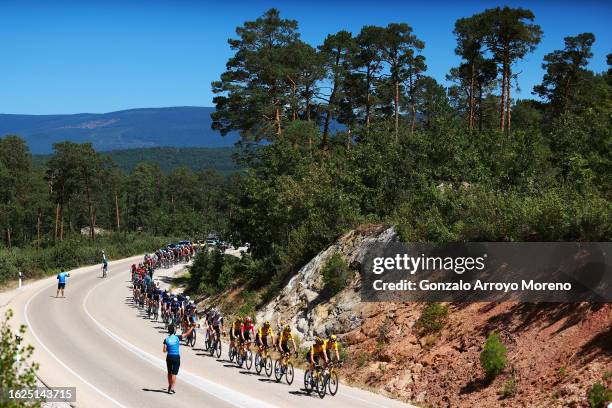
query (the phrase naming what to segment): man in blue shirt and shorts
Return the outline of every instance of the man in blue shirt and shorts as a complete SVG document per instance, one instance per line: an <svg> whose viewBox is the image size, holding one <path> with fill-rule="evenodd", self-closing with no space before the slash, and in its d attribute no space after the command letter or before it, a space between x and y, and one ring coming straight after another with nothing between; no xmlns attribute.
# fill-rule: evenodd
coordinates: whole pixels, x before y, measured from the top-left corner
<svg viewBox="0 0 612 408"><path fill-rule="evenodd" d="M67 277L70 277L70 274L62 269L60 273L57 275L58 285L56 294L56 298L59 297L60 291L61 293L61 297L64 297L64 291Z"/></svg>
<svg viewBox="0 0 612 408"><path fill-rule="evenodd" d="M180 354L179 350L180 346L180 341L189 336L196 325L191 325L188 330L180 335L175 335L175 326L172 324L168 326L168 336L164 339L163 348L164 353L167 353L166 361L167 365L168 389L168 394L174 394L175 392L174 388L176 381L176 377L178 373L180 365Z"/></svg>

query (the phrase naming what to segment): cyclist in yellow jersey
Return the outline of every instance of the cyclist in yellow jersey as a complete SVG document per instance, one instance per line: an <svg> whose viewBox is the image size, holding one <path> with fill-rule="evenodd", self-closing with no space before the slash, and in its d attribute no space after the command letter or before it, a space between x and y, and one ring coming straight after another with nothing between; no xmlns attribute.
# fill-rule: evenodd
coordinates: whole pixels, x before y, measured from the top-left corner
<svg viewBox="0 0 612 408"><path fill-rule="evenodd" d="M230 347L233 346L237 348L237 340L239 341L240 339L242 326L243 324L241 319L237 318L232 324L230 328Z"/></svg>
<svg viewBox="0 0 612 408"><path fill-rule="evenodd" d="M324 362L328 363L329 359L327 353L327 341L317 336L314 343L309 350L306 355L306 360L309 362L311 371L315 369L315 365L320 365L320 359L323 358Z"/></svg>
<svg viewBox="0 0 612 408"><path fill-rule="evenodd" d="M266 321L258 330L256 334L256 342L260 349L260 350L267 349L269 346L267 339L268 339L268 335L271 339L271 345L275 344L274 341L274 335L269 321Z"/></svg>
<svg viewBox="0 0 612 408"><path fill-rule="evenodd" d="M328 338L325 343L327 353L330 360L333 360L331 352L333 349L336 359L337 362L340 362L339 347L338 348L337 336L332 334Z"/></svg>
<svg viewBox="0 0 612 408"><path fill-rule="evenodd" d="M293 342L292 343L293 352L297 354L297 347L290 328L287 324L279 334L278 338L277 347L278 351L282 354L286 353L290 353L289 345L289 341Z"/></svg>

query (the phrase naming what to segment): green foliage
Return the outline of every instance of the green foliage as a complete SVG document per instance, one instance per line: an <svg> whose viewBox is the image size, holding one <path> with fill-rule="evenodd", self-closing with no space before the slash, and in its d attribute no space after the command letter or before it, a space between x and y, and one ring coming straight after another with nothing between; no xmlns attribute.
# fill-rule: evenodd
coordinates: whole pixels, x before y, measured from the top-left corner
<svg viewBox="0 0 612 408"><path fill-rule="evenodd" d="M503 399L504 398L508 398L513 396L517 393L518 383L517 379L514 376L510 378L504 383L504 386L501 393Z"/></svg>
<svg viewBox="0 0 612 408"><path fill-rule="evenodd" d="M422 336L438 332L442 329L447 321L449 309L447 305L443 305L439 303L431 302L426 305L424 309L423 309L419 318L415 324L415 327Z"/></svg>
<svg viewBox="0 0 612 408"><path fill-rule="evenodd" d="M498 334L494 332L491 332L486 340L483 350L480 355L480 362L487 376L488 377L493 378L499 374L506 366L507 362L507 352L506 348L501 341Z"/></svg>
<svg viewBox="0 0 612 408"><path fill-rule="evenodd" d="M340 254L334 253L328 260L322 269L321 272L323 279L325 293L329 296L332 296L339 292L346 284L348 280L351 276L351 272L348 266Z"/></svg>
<svg viewBox="0 0 612 408"><path fill-rule="evenodd" d="M0 405L5 408L36 407L40 407L40 402L36 401L24 401L17 399L6 398L6 391L12 389L34 389L37 385L36 373L38 369L38 364L30 362L34 349L31 345L23 346L21 340L17 340L16 335L22 339L26 331L26 325L21 325L17 333L13 332L9 322L13 315L11 308L5 314L0 329L0 390L2 390L2 395L0 395Z"/></svg>
<svg viewBox="0 0 612 408"><path fill-rule="evenodd" d="M588 394L588 403L591 408L605 408L607 403L612 401L612 391L600 383L596 383L589 389Z"/></svg>
<svg viewBox="0 0 612 408"><path fill-rule="evenodd" d="M55 273L61 268L68 269L86 265L93 265L101 262L101 253L103 249L111 260L154 251L174 239L162 237L152 237L148 235L115 233L108 236L98 237L94 243L84 237L74 236L49 246L38 249L30 246L21 248L0 248L0 283L18 278L19 270L23 273L24 279L34 279Z"/></svg>

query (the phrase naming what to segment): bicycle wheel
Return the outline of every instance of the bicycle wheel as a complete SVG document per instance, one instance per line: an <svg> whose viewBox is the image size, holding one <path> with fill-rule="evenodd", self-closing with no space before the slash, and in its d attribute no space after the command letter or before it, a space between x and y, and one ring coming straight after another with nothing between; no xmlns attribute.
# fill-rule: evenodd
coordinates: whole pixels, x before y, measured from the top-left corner
<svg viewBox="0 0 612 408"><path fill-rule="evenodd" d="M312 379L312 374L310 370L309 369L305 371L304 376L304 390L309 394L311 393L313 388Z"/></svg>
<svg viewBox="0 0 612 408"><path fill-rule="evenodd" d="M285 377L288 384L291 385L294 379L294 370L293 366L291 362L288 362L285 369Z"/></svg>
<svg viewBox="0 0 612 408"><path fill-rule="evenodd" d="M153 320L156 321L157 321L159 312L158 309L159 308L154 308L153 316Z"/></svg>
<svg viewBox="0 0 612 408"><path fill-rule="evenodd" d="M316 391L320 398L324 398L326 393L326 385L327 376L322 372L318 375L316 383Z"/></svg>
<svg viewBox="0 0 612 408"><path fill-rule="evenodd" d="M253 364L253 355L251 350L248 350L246 354L246 367L249 371L250 370Z"/></svg>
<svg viewBox="0 0 612 408"><path fill-rule="evenodd" d="M260 353L258 351L255 356L255 369L257 374L260 374L262 370L263 366L262 361L262 357Z"/></svg>
<svg viewBox="0 0 612 408"><path fill-rule="evenodd" d="M216 358L219 359L221 357L222 351L222 344L220 340L217 340L216 354Z"/></svg>
<svg viewBox="0 0 612 408"><path fill-rule="evenodd" d="M270 356L267 356L264 362L266 376L269 377L272 375L273 367L272 360Z"/></svg>
<svg viewBox="0 0 612 408"><path fill-rule="evenodd" d="M191 335L190 344L193 349L194 345L195 347L197 334L195 330L195 328L191 333Z"/></svg>
<svg viewBox="0 0 612 408"><path fill-rule="evenodd" d="M210 339L209 334L207 331L205 334L204 346L206 351L209 351L210 349Z"/></svg>
<svg viewBox="0 0 612 408"><path fill-rule="evenodd" d="M279 381L281 380L283 375L282 370L282 363L281 359L277 359L275 362L274 369L275 378L277 382L281 382Z"/></svg>
<svg viewBox="0 0 612 408"><path fill-rule="evenodd" d="M331 372L329 375L327 380L328 388L330 395L335 396L338 390L339 382L338 376L335 372Z"/></svg>
<svg viewBox="0 0 612 408"><path fill-rule="evenodd" d="M236 363L241 369L244 363L245 357L244 352L238 351L236 359Z"/></svg>
<svg viewBox="0 0 612 408"><path fill-rule="evenodd" d="M236 357L236 351L234 346L231 346L228 351L228 355L230 362L233 362L235 357Z"/></svg>

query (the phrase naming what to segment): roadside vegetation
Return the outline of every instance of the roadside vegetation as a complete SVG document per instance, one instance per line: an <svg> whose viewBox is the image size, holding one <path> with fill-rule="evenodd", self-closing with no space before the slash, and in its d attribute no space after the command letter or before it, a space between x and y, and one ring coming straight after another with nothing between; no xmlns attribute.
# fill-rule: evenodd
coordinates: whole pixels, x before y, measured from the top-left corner
<svg viewBox="0 0 612 408"><path fill-rule="evenodd" d="M5 248L0 248L0 284L16 278L21 271L24 279L35 279L59 272L60 268L69 269L87 265L101 264L101 253L103 249L110 260L118 259L153 251L176 239L162 237L158 237L135 233L120 233L107 236L99 237L93 242L86 237L82 237L75 234L61 241L37 248L32 246Z"/></svg>
<svg viewBox="0 0 612 408"><path fill-rule="evenodd" d="M4 408L39 407L41 403L36 400L28 401L30 400L15 398L9 398L7 390L34 389L37 385L36 372L38 369L38 364L31 361L31 359L34 349L31 345L25 345L21 343L26 330L26 325L21 325L16 333L10 325L10 320L13 316L13 312L10 308L5 314L0 325L0 390L2 390L0 397L0 405Z"/></svg>

